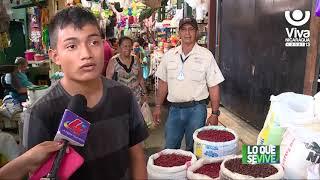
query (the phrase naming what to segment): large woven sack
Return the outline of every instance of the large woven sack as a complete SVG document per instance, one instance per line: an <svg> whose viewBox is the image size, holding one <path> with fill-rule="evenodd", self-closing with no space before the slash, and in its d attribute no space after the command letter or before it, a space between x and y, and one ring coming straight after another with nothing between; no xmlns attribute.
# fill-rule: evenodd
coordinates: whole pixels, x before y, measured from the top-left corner
<svg viewBox="0 0 320 180"><path fill-rule="evenodd" d="M213 158L202 158L197 161L187 169L187 178L193 180L210 180L214 179L208 176L203 174L195 173L196 169L197 170L204 165L214 163L219 163L223 161L227 156L223 156L225 157ZM218 177L213 180L217 180L220 178Z"/></svg>
<svg viewBox="0 0 320 180"><path fill-rule="evenodd" d="M288 128L283 137L280 148L280 160L281 164L284 169L284 178L289 179L307 179L309 175L310 169L311 171L313 165L319 164L320 160L319 161L320 151L320 129L319 125L314 124L311 126L307 127L292 128ZM319 176L319 171L317 173Z"/></svg>
<svg viewBox="0 0 320 180"><path fill-rule="evenodd" d="M282 141L282 137L287 127L298 126L303 126L310 123L319 123L314 115L314 97L301 94L297 94L292 92L286 92L280 94L276 96L272 95L270 98L271 103L269 111L265 121L264 126L258 136L257 141L257 145L270 145L268 144L276 145L280 145L281 141Z"/></svg>
<svg viewBox="0 0 320 180"><path fill-rule="evenodd" d="M187 177L187 168L197 161L195 155L188 151L186 151L178 149L166 149L159 152L150 156L147 165L148 179L186 179ZM162 167L154 165L154 160L158 158L158 157L163 154L180 154L186 156L192 156L191 161L190 161L185 164L181 166L169 167Z"/></svg>
<svg viewBox="0 0 320 180"><path fill-rule="evenodd" d="M250 179L251 180L255 179L264 180L278 180L283 179L284 173L283 168L278 164L270 164L278 170L278 172L270 176L263 178L256 178L252 176L244 175L233 172L232 172L228 169L225 166L225 162L227 162L227 161L235 158L239 158L243 157L240 155L236 155L238 156L232 156L225 158L225 159L221 165L220 172L220 180L236 180L241 179L246 180Z"/></svg>

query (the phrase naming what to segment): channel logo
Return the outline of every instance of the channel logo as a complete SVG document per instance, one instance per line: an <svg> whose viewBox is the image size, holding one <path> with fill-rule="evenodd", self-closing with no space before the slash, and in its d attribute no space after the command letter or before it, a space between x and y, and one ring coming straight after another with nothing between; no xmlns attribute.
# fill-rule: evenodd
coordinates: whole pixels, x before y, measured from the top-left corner
<svg viewBox="0 0 320 180"><path fill-rule="evenodd" d="M288 23L289 23L294 26L302 26L308 22L310 18L310 11L305 11L304 16L303 18L303 12L300 10L294 10L292 13L292 18L290 14L291 14L290 11L285 11L285 17Z"/></svg>
<svg viewBox="0 0 320 180"><path fill-rule="evenodd" d="M247 145L243 144L242 149L242 163L245 164L279 164L280 162L280 146L278 145Z"/></svg>
<svg viewBox="0 0 320 180"><path fill-rule="evenodd" d="M64 127L66 127L66 128L71 130L71 131L77 135L81 135L80 134L85 132L88 131L88 127L79 119L76 119L72 121L68 121L64 123Z"/></svg>
<svg viewBox="0 0 320 180"><path fill-rule="evenodd" d="M310 30L299 29L298 27L304 25L309 21L310 17L310 11L305 11L304 13L300 10L295 10L291 13L290 11L285 11L285 18L290 25L295 26L295 27L288 28L290 27L285 28L285 29L287 36L285 39L285 46L288 47L306 47L310 46Z"/></svg>

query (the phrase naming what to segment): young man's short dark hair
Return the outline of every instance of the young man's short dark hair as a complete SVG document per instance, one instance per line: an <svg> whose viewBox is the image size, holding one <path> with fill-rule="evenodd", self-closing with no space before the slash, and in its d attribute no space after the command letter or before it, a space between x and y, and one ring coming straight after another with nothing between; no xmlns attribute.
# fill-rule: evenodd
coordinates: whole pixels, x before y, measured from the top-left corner
<svg viewBox="0 0 320 180"><path fill-rule="evenodd" d="M90 24L96 26L99 31L101 31L98 22L96 18L91 12L84 8L75 6L76 7L72 7L64 9L59 12L54 16L49 25L50 44L51 48L56 48L57 44L57 30L59 29L63 29L68 26L72 25L77 29L82 29L85 25Z"/></svg>

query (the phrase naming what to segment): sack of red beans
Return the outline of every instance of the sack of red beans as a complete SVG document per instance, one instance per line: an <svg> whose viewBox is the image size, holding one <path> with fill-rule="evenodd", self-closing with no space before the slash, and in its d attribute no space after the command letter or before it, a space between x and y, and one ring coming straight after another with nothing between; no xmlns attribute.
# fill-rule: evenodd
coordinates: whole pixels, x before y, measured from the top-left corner
<svg viewBox="0 0 320 180"><path fill-rule="evenodd" d="M188 179L199 180L213 180L211 179L217 180L219 179L220 169L221 164L226 157L229 157L227 156L223 157L217 158L202 158L197 161L192 165L188 168L187 173L187 177Z"/></svg>
<svg viewBox="0 0 320 180"><path fill-rule="evenodd" d="M225 158L220 167L220 180L231 180L246 179L244 180L250 179L250 180L254 179L273 180L279 180L284 178L284 172L282 166L278 164L242 164L242 157L243 156L240 155L236 156L232 156Z"/></svg>
<svg viewBox="0 0 320 180"><path fill-rule="evenodd" d="M166 149L152 155L149 157L147 165L148 179L186 179L187 177L187 168L193 164L195 161L196 163L196 158L194 154L188 151L186 151L178 149Z"/></svg>
<svg viewBox="0 0 320 180"><path fill-rule="evenodd" d="M204 127L196 130L193 135L194 145L194 154L195 154L197 158L206 157L210 158L221 157L229 155L233 155L237 153L238 149L238 137L234 131L225 127L221 126L206 126Z"/></svg>

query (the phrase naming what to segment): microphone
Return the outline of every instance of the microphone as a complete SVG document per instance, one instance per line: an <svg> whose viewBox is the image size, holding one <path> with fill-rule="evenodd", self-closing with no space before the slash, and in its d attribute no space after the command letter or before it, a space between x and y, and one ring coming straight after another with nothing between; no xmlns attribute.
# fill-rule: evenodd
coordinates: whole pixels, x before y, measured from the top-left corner
<svg viewBox="0 0 320 180"><path fill-rule="evenodd" d="M83 158L71 147L69 146L70 152L66 154L66 150L69 144L71 145L83 147L85 143L87 135L90 125L90 123L83 118L85 110L87 106L86 98L82 95L79 94L72 97L69 103L67 108L64 113L60 122L58 130L54 139L56 141L63 141L63 146L58 152L54 158L54 154L44 165L40 167L37 171L30 179L38 179L45 176L47 177L41 179L49 179L53 180L60 179L66 179L74 173L83 163ZM58 171L60 168L63 172ZM58 175L63 176L58 178Z"/></svg>
<svg viewBox="0 0 320 180"><path fill-rule="evenodd" d="M67 140L71 145L79 146L83 147L84 146L88 131L90 126L89 122L82 118L84 115L85 110L87 106L87 102L85 97L79 94L72 97L67 108L64 113L54 140L55 141Z"/></svg>

